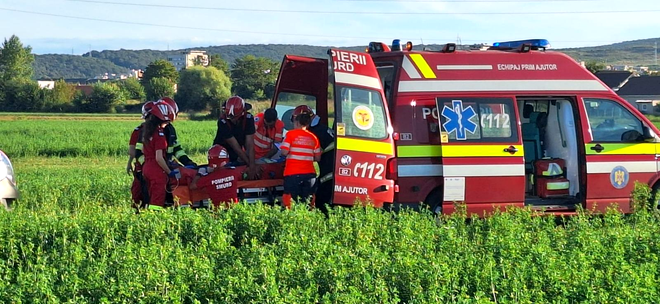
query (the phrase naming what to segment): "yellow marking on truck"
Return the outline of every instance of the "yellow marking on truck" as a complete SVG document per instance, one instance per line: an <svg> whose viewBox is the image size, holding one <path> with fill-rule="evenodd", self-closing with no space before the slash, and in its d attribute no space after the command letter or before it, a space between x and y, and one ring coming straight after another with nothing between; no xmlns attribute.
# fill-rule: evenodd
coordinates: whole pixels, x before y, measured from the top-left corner
<svg viewBox="0 0 660 304"><path fill-rule="evenodd" d="M422 74L425 78L436 78L435 74L421 54L409 54L410 57L418 68Z"/></svg>

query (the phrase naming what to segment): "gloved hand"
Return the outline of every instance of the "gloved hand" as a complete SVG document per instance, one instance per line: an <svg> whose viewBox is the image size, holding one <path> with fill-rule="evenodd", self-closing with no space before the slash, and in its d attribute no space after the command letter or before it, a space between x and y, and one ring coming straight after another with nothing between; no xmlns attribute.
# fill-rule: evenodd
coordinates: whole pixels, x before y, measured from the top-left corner
<svg viewBox="0 0 660 304"><path fill-rule="evenodd" d="M174 178L179 179L181 178L181 174L179 170L177 169L173 169L175 170L171 170L171 172L167 175L170 177L176 177Z"/></svg>
<svg viewBox="0 0 660 304"><path fill-rule="evenodd" d="M193 169L197 168L197 165L195 164L188 164L190 165L185 165L184 167L189 169Z"/></svg>

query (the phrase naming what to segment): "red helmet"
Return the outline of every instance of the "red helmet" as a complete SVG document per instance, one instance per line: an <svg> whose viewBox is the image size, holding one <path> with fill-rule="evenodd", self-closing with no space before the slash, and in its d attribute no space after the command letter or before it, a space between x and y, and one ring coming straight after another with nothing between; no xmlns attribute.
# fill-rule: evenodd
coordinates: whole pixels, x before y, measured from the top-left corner
<svg viewBox="0 0 660 304"><path fill-rule="evenodd" d="M208 151L208 158L209 164L213 167L220 167L224 166L228 162L229 158L228 152L227 151L223 146L215 144Z"/></svg>
<svg viewBox="0 0 660 304"><path fill-rule="evenodd" d="M225 103L223 107L224 112L224 116L228 118L237 117L242 117L245 113L245 101L241 97L237 96L231 96Z"/></svg>
<svg viewBox="0 0 660 304"><path fill-rule="evenodd" d="M142 115L142 119L145 119L149 113L153 108L156 102L152 101L147 101L142 107L141 111Z"/></svg>
<svg viewBox="0 0 660 304"><path fill-rule="evenodd" d="M154 102L152 107L148 114L154 115L156 117L165 122L170 122L174 120L176 116L173 108L168 104L164 102Z"/></svg>
<svg viewBox="0 0 660 304"><path fill-rule="evenodd" d="M314 113L310 106L304 105L298 105L294 110L291 117L291 121L293 121L294 120L296 116L303 114L309 114L310 116L314 116Z"/></svg>
<svg viewBox="0 0 660 304"><path fill-rule="evenodd" d="M174 110L175 115L178 115L179 111L178 105L177 104L172 98L168 97L163 97L157 101L162 102L164 102L170 105Z"/></svg>

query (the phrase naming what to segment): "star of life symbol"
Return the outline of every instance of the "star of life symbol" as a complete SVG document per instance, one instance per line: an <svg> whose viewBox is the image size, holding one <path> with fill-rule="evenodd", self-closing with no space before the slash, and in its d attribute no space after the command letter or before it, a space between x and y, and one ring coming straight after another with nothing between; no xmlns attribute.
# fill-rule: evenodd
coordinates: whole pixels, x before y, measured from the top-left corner
<svg viewBox="0 0 660 304"><path fill-rule="evenodd" d="M450 133L455 132L457 140L467 140L467 132L474 134L478 125L470 120L477 115L471 105L466 108L463 108L462 100L452 100L452 107L444 106L441 114L447 121L442 125L446 132Z"/></svg>

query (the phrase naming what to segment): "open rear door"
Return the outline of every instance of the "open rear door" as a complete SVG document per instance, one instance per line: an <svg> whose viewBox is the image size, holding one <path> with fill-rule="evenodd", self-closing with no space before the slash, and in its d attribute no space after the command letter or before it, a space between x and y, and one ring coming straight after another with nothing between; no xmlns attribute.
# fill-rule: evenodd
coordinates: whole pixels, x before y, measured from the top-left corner
<svg viewBox="0 0 660 304"><path fill-rule="evenodd" d="M288 130L292 128L290 120L290 116L294 108L298 105L305 104L314 109L316 114L320 117L322 123L327 124L328 112L328 61L325 59L313 58L290 55L285 55L279 73L271 106L276 108L280 117L285 124L285 128Z"/></svg>
<svg viewBox="0 0 660 304"><path fill-rule="evenodd" d="M396 163L390 118L379 75L371 57L365 53L332 49L328 52L331 56L333 72L330 78L334 83L336 148L334 190L333 204L352 205L358 200L362 202L368 201L378 207L386 203L392 203L394 196L394 180L396 173Z"/></svg>

